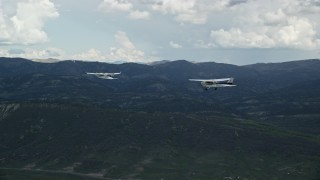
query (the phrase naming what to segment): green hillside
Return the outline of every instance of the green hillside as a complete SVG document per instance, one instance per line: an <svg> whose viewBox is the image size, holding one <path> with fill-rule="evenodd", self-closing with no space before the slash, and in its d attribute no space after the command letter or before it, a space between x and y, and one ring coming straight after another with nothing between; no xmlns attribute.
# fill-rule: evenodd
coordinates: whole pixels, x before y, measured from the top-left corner
<svg viewBox="0 0 320 180"><path fill-rule="evenodd" d="M320 157L320 145L318 137L290 132L267 125L260 125L251 121L215 116L189 115L182 113L153 113L107 109L92 106L69 104L26 103L22 104L9 104L3 105L0 125L1 138L0 157L1 167L12 168L23 168L73 172L84 174L90 174L95 173L106 178L139 179L220 179L226 178L255 179L315 179L319 177ZM1 170L2 174L12 173L12 171ZM44 173L41 175L52 177L52 175Z"/></svg>

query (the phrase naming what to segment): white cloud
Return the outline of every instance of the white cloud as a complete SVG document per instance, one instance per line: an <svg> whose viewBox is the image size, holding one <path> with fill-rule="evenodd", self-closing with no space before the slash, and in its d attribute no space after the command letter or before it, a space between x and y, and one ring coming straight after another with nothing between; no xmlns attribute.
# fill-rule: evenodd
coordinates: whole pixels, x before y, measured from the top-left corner
<svg viewBox="0 0 320 180"><path fill-rule="evenodd" d="M156 10L160 11L165 14L170 13L175 14L184 13L188 13L192 11L196 4L196 0L162 0L153 5L153 9Z"/></svg>
<svg viewBox="0 0 320 180"><path fill-rule="evenodd" d="M172 41L170 41L169 44L172 48L177 48L175 49L179 48L181 48L183 47L179 44Z"/></svg>
<svg viewBox="0 0 320 180"><path fill-rule="evenodd" d="M11 57L9 51L6 49L1 49L0 47L0 57Z"/></svg>
<svg viewBox="0 0 320 180"><path fill-rule="evenodd" d="M150 13L147 11L139 11L135 10L137 11L131 11L129 15L129 18L134 19L149 19L150 17Z"/></svg>
<svg viewBox="0 0 320 180"><path fill-rule="evenodd" d="M150 61L154 58L152 57L147 57L143 51L136 49L136 48L133 43L128 37L126 33L122 31L119 31L114 35L115 41L118 45L118 46L110 48L108 53L101 53L100 51L93 48L86 52L78 54L73 56L73 59L76 59L89 61L94 60L92 61L113 62L119 61L132 62L146 62Z"/></svg>
<svg viewBox="0 0 320 180"><path fill-rule="evenodd" d="M128 17L131 19L137 19L135 20L142 19L149 19L150 15L150 13L149 12L144 10L145 11L136 10L134 9L134 5L128 1L126 0L104 0L101 4L100 2L99 9L107 13L120 12L118 11L128 13Z"/></svg>
<svg viewBox="0 0 320 180"><path fill-rule="evenodd" d="M221 0L217 1L207 0L160 0L136 0L132 1L122 0L105 0L99 5L99 9L100 9L106 12L124 12L129 13L128 17L132 19L147 19L151 16L149 11L154 11L159 12L165 15L172 15L174 20L181 24L187 23L194 24L206 24L208 20L208 16L213 13L225 10L227 8L236 6L245 3L249 0ZM138 6L141 10L135 10Z"/></svg>
<svg viewBox="0 0 320 180"><path fill-rule="evenodd" d="M320 13L320 1L318 0L286 0L288 1L284 1L284 3L286 6L286 12L289 13L293 14L302 13L312 14L315 13Z"/></svg>
<svg viewBox="0 0 320 180"><path fill-rule="evenodd" d="M320 47L319 32L317 35L317 27L319 27L318 21L316 21L311 17L316 16L320 18L319 14L313 14L313 16L309 16L310 12L306 13L300 9L306 9L307 4L299 0L271 0L271 2L262 2L262 0L258 0L256 1L249 1L244 5L233 10L238 14L233 20L233 27L227 29L221 28L212 30L210 34L211 39L210 43L225 48L287 48L310 49L315 49ZM277 6L273 5L277 2Z"/></svg>
<svg viewBox="0 0 320 180"><path fill-rule="evenodd" d="M180 14L175 17L175 20L183 24L184 23L201 24L205 24L207 20L207 19L206 15L199 13L201 14L197 14L197 12L195 11L191 11L193 12Z"/></svg>
<svg viewBox="0 0 320 180"><path fill-rule="evenodd" d="M115 34L116 43L117 42L120 46L121 47L116 47L110 48L110 52L107 56L107 59L115 61L122 61L135 62L139 62L148 61L148 60L145 56L144 52L136 49L134 45L130 40L125 32L119 31Z"/></svg>
<svg viewBox="0 0 320 180"><path fill-rule="evenodd" d="M254 32L244 32L240 29L236 28L231 28L233 29L227 30L228 31L222 29L218 30L212 31L210 37L212 38L213 42L216 46L218 46L226 48L234 48L232 47L239 48L269 48L274 46L274 41L267 36L266 35Z"/></svg>
<svg viewBox="0 0 320 180"><path fill-rule="evenodd" d="M3 57L19 57L29 59L46 59L50 58L63 59L65 58L65 54L63 50L57 48L53 48L41 49L40 50L27 48L25 49L8 49L0 48L0 56Z"/></svg>
<svg viewBox="0 0 320 180"><path fill-rule="evenodd" d="M108 53L104 53L94 48L92 48L85 52L80 53L75 55L69 56L62 50L57 48L37 49L26 48L24 49L12 49L0 48L0 57L19 57L29 59L46 59L50 58L59 59L72 59L89 61L112 62L118 61L133 62L148 62L154 59L151 57L147 57L143 51L137 49L124 32L120 31L115 34L115 39L118 46L110 48Z"/></svg>
<svg viewBox="0 0 320 180"><path fill-rule="evenodd" d="M0 6L0 44L22 44L24 45L42 43L48 41L47 35L43 29L45 23L48 19L57 18L59 15L53 3L49 0L23 0L16 3L15 13L12 15L6 11L1 8L9 6Z"/></svg>
<svg viewBox="0 0 320 180"><path fill-rule="evenodd" d="M278 25L285 24L286 22L287 15L284 13L282 9L277 9L279 10L267 12L263 14L260 14L261 21L265 24L264 25L276 26Z"/></svg>
<svg viewBox="0 0 320 180"><path fill-rule="evenodd" d="M28 59L41 59L54 58L58 58L62 56L62 52L64 51L58 49L52 48L48 48L50 49L41 50L37 50L29 49L25 50L25 54L19 56L21 57L21 56Z"/></svg>
<svg viewBox="0 0 320 180"><path fill-rule="evenodd" d="M102 11L103 10L107 12L122 11L130 11L132 9L133 5L129 1L125 0L104 0L104 1L100 3L99 7Z"/></svg>
<svg viewBox="0 0 320 180"><path fill-rule="evenodd" d="M80 60L93 61L105 61L106 59L106 57L102 55L100 51L93 48L91 49L86 52L78 54L73 56L72 59Z"/></svg>
<svg viewBox="0 0 320 180"><path fill-rule="evenodd" d="M197 0L174 0L176 1L168 0L162 0L152 5L152 9L156 11L159 11L164 14L171 14L175 16L175 20L181 23L204 24L205 24L207 20L207 15L201 11L201 10L200 6L197 6Z"/></svg>
<svg viewBox="0 0 320 180"><path fill-rule="evenodd" d="M219 0L217 1L207 0L160 0L152 5L152 9L155 11L159 11L163 14L169 14L173 15L176 21L182 24L186 23L197 24L207 24L209 16L215 13L220 13L227 9L232 9L238 5L242 4L247 3L248 0Z"/></svg>
<svg viewBox="0 0 320 180"><path fill-rule="evenodd" d="M119 45L125 49L131 50L129 49L135 49L134 45L133 44L128 37L126 33L122 31L118 31L114 36L116 41Z"/></svg>
<svg viewBox="0 0 320 180"><path fill-rule="evenodd" d="M209 0L98 0L93 2L84 0L80 2L74 2L70 0L0 0L0 48L19 47L13 45L28 45L46 42L51 38L46 29L51 27L50 32L58 37L53 40L54 45L46 43L41 45L58 46L63 47L68 51L73 52L80 48L85 50L74 57L85 60L112 61L120 60L129 61L148 61L153 52L159 51L157 55L165 59L173 58L179 54L187 59L194 56L190 51L170 49L164 47L180 48L185 47L191 47L191 43L195 44L192 48L207 48L200 50L213 54L224 48L286 48L293 52L299 49L320 49L320 0L219 0L215 1ZM16 50L2 50L0 55L13 56L23 55L27 57L57 55L54 51L50 52L44 47L40 50L25 50L25 52ZM120 32L114 34L115 44L104 47L100 44L108 44L112 38L114 29L122 29L128 33ZM56 7L65 15L56 23L46 26L49 21L59 16ZM68 32L77 32L70 35L61 33L61 27L68 27ZM127 21L140 19L149 21L131 22ZM252 51L249 49L242 49L241 52ZM103 42L102 36L109 42ZM185 26L177 26L177 24L185 24ZM199 58L206 56L204 52ZM98 5L100 11L96 13ZM135 40L133 37L142 37ZM101 18L103 14L106 18ZM217 48L213 51L209 49ZM184 41L175 41L179 39Z"/></svg>

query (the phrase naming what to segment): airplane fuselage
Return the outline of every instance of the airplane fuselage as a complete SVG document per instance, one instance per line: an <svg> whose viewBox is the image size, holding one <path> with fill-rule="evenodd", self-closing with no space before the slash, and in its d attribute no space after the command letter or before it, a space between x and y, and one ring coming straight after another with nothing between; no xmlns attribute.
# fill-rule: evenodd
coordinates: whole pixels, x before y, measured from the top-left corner
<svg viewBox="0 0 320 180"><path fill-rule="evenodd" d="M200 81L201 83L201 84L205 90L207 90L211 88L215 88L213 89L217 90L217 88L226 87L230 87L237 86L233 84L233 80L235 79L231 78L224 78L222 79L188 79L191 81Z"/></svg>
<svg viewBox="0 0 320 180"><path fill-rule="evenodd" d="M114 79L118 79L113 77L116 75L122 74L120 73L122 72L118 73L86 73L92 75L93 75L97 77L103 79L107 79L109 80Z"/></svg>
<svg viewBox="0 0 320 180"><path fill-rule="evenodd" d="M211 88L215 88L213 89L217 90L217 88L226 87L230 87L237 86L229 83L219 83L205 82L201 82L201 85L205 88L203 89L207 90Z"/></svg>

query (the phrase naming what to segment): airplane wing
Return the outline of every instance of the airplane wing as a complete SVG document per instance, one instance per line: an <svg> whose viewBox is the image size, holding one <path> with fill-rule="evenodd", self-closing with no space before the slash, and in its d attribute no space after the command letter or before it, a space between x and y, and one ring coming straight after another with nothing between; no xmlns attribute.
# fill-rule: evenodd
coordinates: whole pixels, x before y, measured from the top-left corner
<svg viewBox="0 0 320 180"><path fill-rule="evenodd" d="M112 76L121 74L121 72L117 73L90 73L86 72L86 74L97 75L103 75Z"/></svg>
<svg viewBox="0 0 320 180"><path fill-rule="evenodd" d="M88 72L85 74L96 75L107 75L109 73L88 73Z"/></svg>
<svg viewBox="0 0 320 180"><path fill-rule="evenodd" d="M193 81L208 82L220 82L233 80L233 78L223 78L219 79L190 79L188 80Z"/></svg>
<svg viewBox="0 0 320 180"><path fill-rule="evenodd" d="M233 81L233 78L222 78L220 79L212 79L212 81L217 82L231 81Z"/></svg>
<svg viewBox="0 0 320 180"><path fill-rule="evenodd" d="M233 87L237 85L231 84L219 84L219 87Z"/></svg>
<svg viewBox="0 0 320 180"><path fill-rule="evenodd" d="M199 82L207 81L211 81L208 79L189 79L189 81L201 81Z"/></svg>

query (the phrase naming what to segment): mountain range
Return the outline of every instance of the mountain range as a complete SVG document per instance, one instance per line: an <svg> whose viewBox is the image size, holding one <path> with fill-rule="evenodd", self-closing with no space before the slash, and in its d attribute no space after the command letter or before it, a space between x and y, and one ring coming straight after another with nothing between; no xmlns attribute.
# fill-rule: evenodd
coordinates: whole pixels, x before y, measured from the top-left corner
<svg viewBox="0 0 320 180"><path fill-rule="evenodd" d="M174 179L315 179L320 178L320 110L320 60L316 59L276 63L263 63L241 66L212 62L194 63L184 60L170 61L148 64L137 64L133 63L113 64L96 62L68 61L49 63L42 63L19 58L0 58L0 162L2 177L6 178L23 176L33 179L39 176L49 176L53 177L52 173L36 172L30 170L52 170L58 180L67 174L59 175L58 172L88 174L93 176L79 176L71 178ZM236 87L204 91L199 83L188 81L192 78L210 79L234 76ZM105 80L86 74L86 72L122 72L117 80Z"/></svg>

